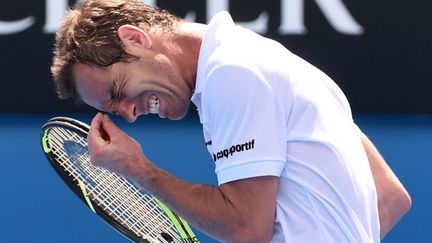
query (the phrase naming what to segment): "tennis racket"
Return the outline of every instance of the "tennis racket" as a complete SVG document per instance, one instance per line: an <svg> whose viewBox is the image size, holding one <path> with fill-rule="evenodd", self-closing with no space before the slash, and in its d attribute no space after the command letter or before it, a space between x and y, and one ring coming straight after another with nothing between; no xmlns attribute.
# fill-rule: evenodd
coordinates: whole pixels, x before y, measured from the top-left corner
<svg viewBox="0 0 432 243"><path fill-rule="evenodd" d="M46 122L41 129L41 141L43 150L53 168L74 193L94 212L110 225L132 241L137 242L155 243L176 242L199 242L195 235L185 220L176 215L165 205L155 197L147 193L133 182L126 178L102 168L96 167L91 164L87 145L88 125L72 118L64 117L54 117Z"/></svg>

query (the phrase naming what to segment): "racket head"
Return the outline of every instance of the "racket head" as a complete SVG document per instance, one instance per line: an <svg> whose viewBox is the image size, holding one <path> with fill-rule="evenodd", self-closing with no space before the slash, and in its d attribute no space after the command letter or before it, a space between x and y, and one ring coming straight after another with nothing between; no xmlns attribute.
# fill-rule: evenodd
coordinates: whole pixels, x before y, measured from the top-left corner
<svg viewBox="0 0 432 243"><path fill-rule="evenodd" d="M53 117L41 127L41 142L44 153L53 168L59 176L81 201L107 223L119 232L134 242L199 242L186 221L176 215L166 206L156 198L142 190L131 181L107 170L96 167L91 164L87 146L87 137L89 130L89 126L81 121L68 117ZM127 191L128 195L123 192Z"/></svg>

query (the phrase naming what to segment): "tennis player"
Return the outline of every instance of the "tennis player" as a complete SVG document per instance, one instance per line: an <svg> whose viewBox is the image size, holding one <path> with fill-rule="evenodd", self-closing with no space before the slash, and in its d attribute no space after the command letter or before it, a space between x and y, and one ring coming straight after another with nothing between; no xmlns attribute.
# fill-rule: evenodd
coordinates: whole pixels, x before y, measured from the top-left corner
<svg viewBox="0 0 432 243"><path fill-rule="evenodd" d="M324 73L276 42L236 25L227 12L217 13L208 25L186 22L165 11L148 6L137 0L88 0L68 12L57 35L52 70L59 97L64 98L74 97L101 111L120 115L132 123L138 116L151 113L171 119L181 119L187 114L191 100L197 106L206 144L215 166L219 186L191 184L164 171L146 157L138 143L113 124L108 115L97 114L92 121L88 140L92 163L119 173L134 180L146 190L158 197L195 226L222 242L379 242L412 205L408 193L371 142L354 123L348 101L335 82Z"/></svg>

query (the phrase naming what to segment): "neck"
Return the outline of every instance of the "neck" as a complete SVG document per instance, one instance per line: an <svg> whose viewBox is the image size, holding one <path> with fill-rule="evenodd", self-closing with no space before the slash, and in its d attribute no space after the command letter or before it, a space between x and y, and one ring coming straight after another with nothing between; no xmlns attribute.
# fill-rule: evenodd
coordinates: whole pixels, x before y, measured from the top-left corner
<svg viewBox="0 0 432 243"><path fill-rule="evenodd" d="M196 76L199 53L201 45L202 40L207 29L207 25L196 23L181 22L176 30L172 34L167 43L171 43L169 45L170 51L173 55L173 59L177 66L179 70L181 75L189 87L192 92L195 88Z"/></svg>

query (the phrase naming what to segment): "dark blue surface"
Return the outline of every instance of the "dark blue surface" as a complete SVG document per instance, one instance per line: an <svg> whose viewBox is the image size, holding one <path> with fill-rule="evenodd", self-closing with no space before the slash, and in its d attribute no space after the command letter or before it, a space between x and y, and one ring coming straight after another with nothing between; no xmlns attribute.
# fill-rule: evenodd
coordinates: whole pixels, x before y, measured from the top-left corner
<svg viewBox="0 0 432 243"><path fill-rule="evenodd" d="M81 202L66 186L52 169L42 153L39 138L39 129L43 123L54 115L32 115L0 114L0 142L1 159L0 182L2 186L0 205L2 209L0 224L0 242L10 243L33 242L55 243L90 242L129 242L125 238L113 230L87 208ZM432 236L430 220L432 213L429 207L432 179L429 175L432 165L430 160L432 151L432 116L418 115L356 115L355 118L360 127L370 136L411 194L413 202L413 208L390 233L383 242L392 243L403 243L407 242L428 243L432 242ZM141 143L146 155L161 166L176 175L192 182L216 184L213 163L205 147L201 127L196 117L190 117L184 120L175 122L148 117L142 119L131 125L117 119L118 124ZM87 122L91 121L90 115L82 114L69 115ZM216 242L198 231L201 242Z"/></svg>

